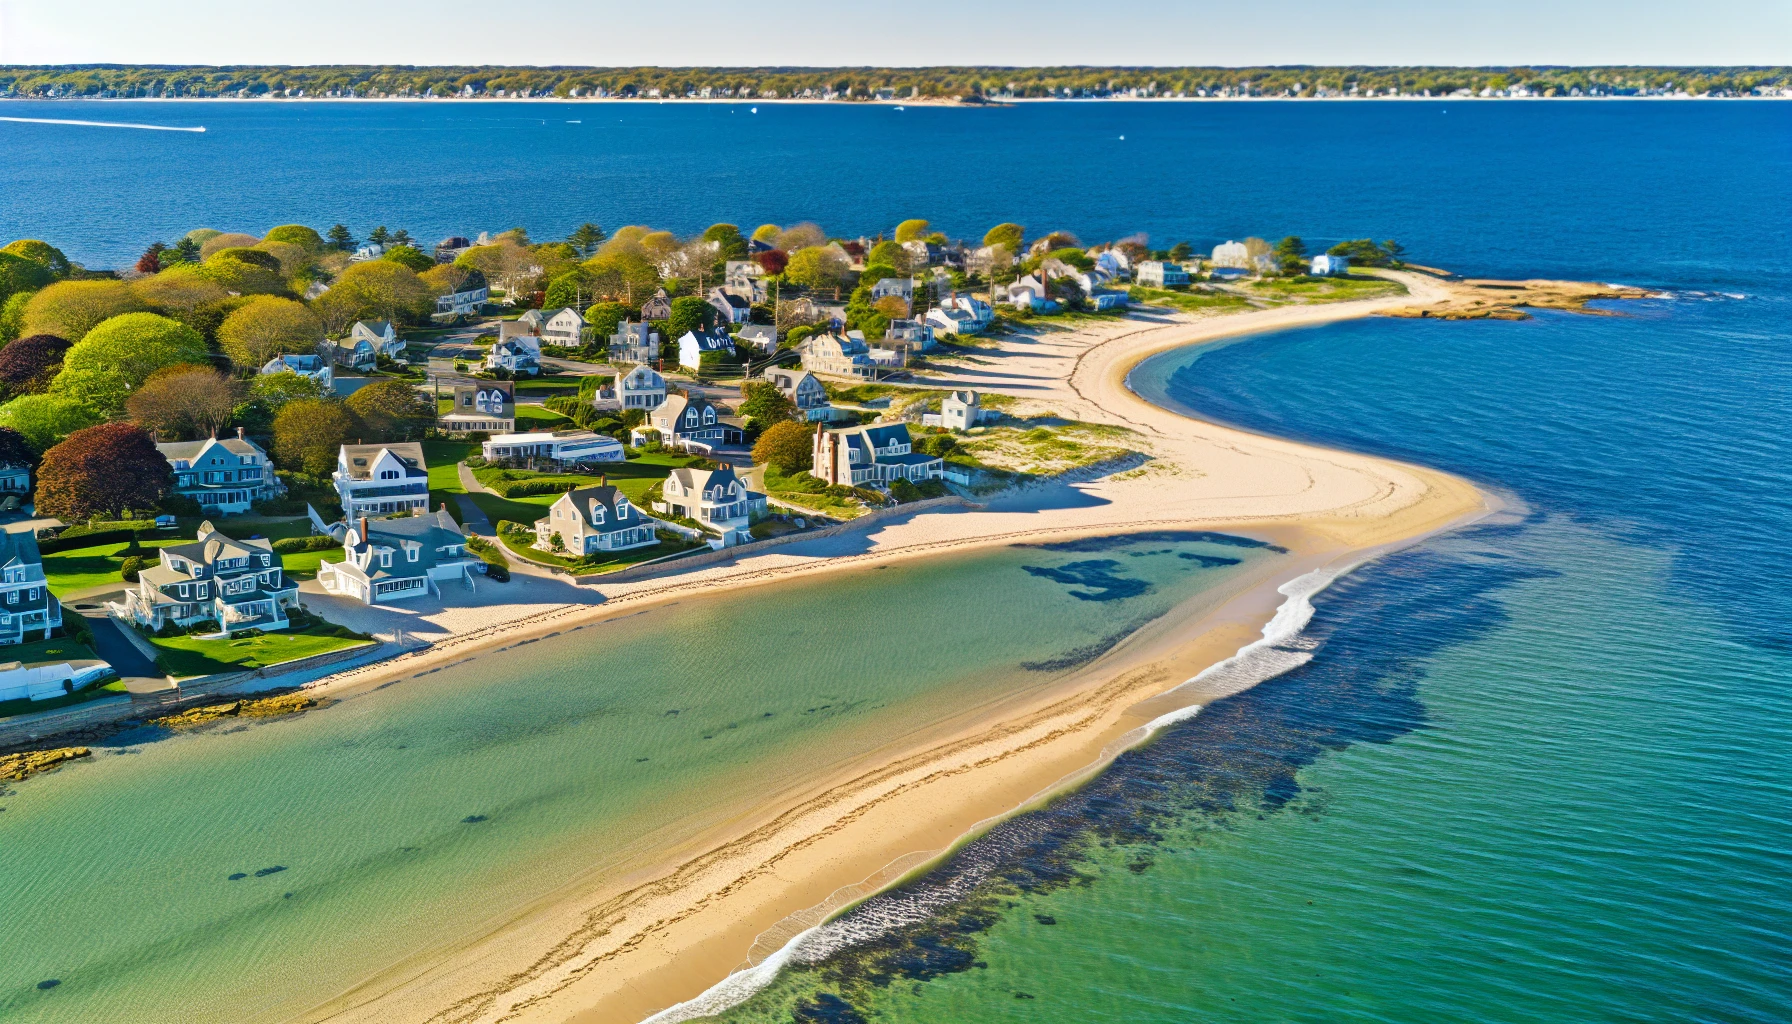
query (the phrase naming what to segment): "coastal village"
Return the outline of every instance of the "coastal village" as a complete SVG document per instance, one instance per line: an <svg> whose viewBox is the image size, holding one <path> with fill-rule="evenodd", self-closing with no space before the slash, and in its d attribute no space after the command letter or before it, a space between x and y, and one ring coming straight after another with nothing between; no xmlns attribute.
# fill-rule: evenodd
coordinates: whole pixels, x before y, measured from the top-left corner
<svg viewBox="0 0 1792 1024"><path fill-rule="evenodd" d="M1097 333L1130 323L1403 293L1372 269L1402 265L1398 243L1356 240L1311 253L1298 237L1152 249L1143 236L1090 246L1061 230L1032 237L1019 224L996 225L979 240L953 240L914 219L876 237L834 238L815 225L714 226L697 236L584 224L562 241L537 242L521 229L421 244L403 231L281 226L258 236L206 229L150 246L134 267L112 272L76 266L45 241L21 240L0 250L1 481L7 562L0 640L14 647L0 674L0 722L162 702L405 651L502 619L505 610L586 601L603 585L673 576L721 560L935 506L976 504L1044 482L1147 470L1139 446L1112 425L1081 422L1005 389L991 367L1044 337Z"/></svg>

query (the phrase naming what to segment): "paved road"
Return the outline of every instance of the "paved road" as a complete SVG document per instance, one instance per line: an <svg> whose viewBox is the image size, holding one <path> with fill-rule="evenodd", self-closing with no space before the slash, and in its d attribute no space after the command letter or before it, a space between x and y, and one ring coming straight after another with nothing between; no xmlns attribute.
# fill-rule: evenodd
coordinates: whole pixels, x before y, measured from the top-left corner
<svg viewBox="0 0 1792 1024"><path fill-rule="evenodd" d="M122 678L145 677L159 680L165 677L147 657L121 633L121 627L101 610L80 613L94 633L96 655L111 664Z"/></svg>
<svg viewBox="0 0 1792 1024"><path fill-rule="evenodd" d="M489 538L495 537L495 528L482 509L465 494L455 496L462 513L463 530L470 530L475 534ZM489 491L475 477L467 465L463 462L457 465L458 474L463 489L470 493L478 492L483 493Z"/></svg>

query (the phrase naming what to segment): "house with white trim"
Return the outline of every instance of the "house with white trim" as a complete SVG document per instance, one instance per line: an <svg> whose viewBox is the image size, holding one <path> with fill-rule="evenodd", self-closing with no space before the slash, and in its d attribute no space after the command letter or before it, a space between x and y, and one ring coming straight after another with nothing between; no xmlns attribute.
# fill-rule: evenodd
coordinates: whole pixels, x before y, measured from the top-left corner
<svg viewBox="0 0 1792 1024"><path fill-rule="evenodd" d="M436 315L462 315L477 314L489 299L490 293L489 285L483 273L472 269L465 278L451 291L436 298ZM441 252L438 248L438 259Z"/></svg>
<svg viewBox="0 0 1792 1024"><path fill-rule="evenodd" d="M826 483L847 486L886 487L897 478L916 482L939 478L943 472L943 458L913 451L911 439L905 423L845 427L818 431L813 442L812 474Z"/></svg>
<svg viewBox="0 0 1792 1024"><path fill-rule="evenodd" d="M534 524L537 538L533 546L543 551L579 557L596 553L628 550L658 544L657 520L632 505L625 494L600 479L600 485L574 489L562 494L550 508L549 514Z"/></svg>
<svg viewBox="0 0 1792 1024"><path fill-rule="evenodd" d="M733 358L735 351L733 339L725 329L719 327L713 330L688 331L678 339L679 363L682 367L694 371L699 369L702 356L713 353Z"/></svg>
<svg viewBox="0 0 1792 1024"><path fill-rule="evenodd" d="M389 444L345 445L340 447L338 467L331 475L341 502L345 521L353 521L361 517L401 514L423 514L428 508L428 470L420 444L416 441Z"/></svg>
<svg viewBox="0 0 1792 1024"><path fill-rule="evenodd" d="M162 547L157 552L158 564L140 570L137 585L125 592L125 604L110 606L116 613L148 629L157 630L170 623L185 627L212 620L226 633L253 628L266 631L284 629L291 625L285 611L298 604L298 583L285 576L281 556L266 539L237 540L221 534L209 520L201 523L194 542Z"/></svg>
<svg viewBox="0 0 1792 1024"><path fill-rule="evenodd" d="M515 432L514 382L508 381L458 382L453 389L451 411L438 415L438 428L446 433L461 434L479 431L495 434Z"/></svg>
<svg viewBox="0 0 1792 1024"><path fill-rule="evenodd" d="M516 322L529 325L530 330L540 339L540 343L572 348L582 344L582 334L586 321L577 309L569 307L561 307L552 309L531 309L522 314Z"/></svg>
<svg viewBox="0 0 1792 1024"><path fill-rule="evenodd" d="M658 407L650 411L645 422L631 430L631 444L639 446L656 433L663 445L689 450L694 447L707 451L719 445L742 442L743 432L738 423L732 422L728 412L699 395L671 395Z"/></svg>
<svg viewBox="0 0 1792 1024"><path fill-rule="evenodd" d="M1137 272L1137 283L1142 286L1162 288L1184 286L1190 283L1190 276L1182 265L1167 261L1154 261L1140 261Z"/></svg>
<svg viewBox="0 0 1792 1024"><path fill-rule="evenodd" d="M206 516L248 513L254 502L275 498L286 492L266 452L247 437L240 426L234 438L158 443L156 448L168 462L173 476L173 493L196 500Z"/></svg>
<svg viewBox="0 0 1792 1024"><path fill-rule="evenodd" d="M403 361L406 353L406 344L397 335L395 327L390 321L357 321L351 326L348 337L350 341L356 342L365 341L371 346L376 358L382 356L395 361Z"/></svg>
<svg viewBox="0 0 1792 1024"><path fill-rule="evenodd" d="M707 300L712 307L717 310L720 323L732 325L739 325L747 323L751 315L751 303L743 297L720 287L709 289Z"/></svg>
<svg viewBox="0 0 1792 1024"><path fill-rule="evenodd" d="M62 606L48 588L34 529L28 527L0 530L0 644L16 644L49 638L53 630L62 625Z"/></svg>
<svg viewBox="0 0 1792 1024"><path fill-rule="evenodd" d="M482 444L482 454L489 461L523 464L538 468L545 466L557 469L568 469L578 466L625 461L625 451L621 442L612 437L583 429L545 432L510 433L494 436Z"/></svg>
<svg viewBox="0 0 1792 1024"><path fill-rule="evenodd" d="M671 298L662 286L656 290L655 295L643 303L641 314L643 321L661 321L666 320L670 317L671 307Z"/></svg>
<svg viewBox="0 0 1792 1024"><path fill-rule="evenodd" d="M701 470L685 467L672 470L662 485L663 500L654 504L655 510L692 520L721 534L726 544L738 538L729 536L747 530L754 516L764 514L767 508L766 495L751 491L729 465L715 470Z"/></svg>
<svg viewBox="0 0 1792 1024"><path fill-rule="evenodd" d="M474 586L474 573L484 573L484 562L466 549L466 538L444 506L436 512L392 519L352 519L344 540L344 559L340 562L321 561L317 579L328 593L354 598L370 605L441 594L441 583L462 580L470 591Z"/></svg>
<svg viewBox="0 0 1792 1024"><path fill-rule="evenodd" d="M650 411L662 405L667 399L667 386L664 377L647 365L636 365L625 373L618 374L615 380L613 405L624 411L635 409Z"/></svg>
<svg viewBox="0 0 1792 1024"><path fill-rule="evenodd" d="M612 364L624 364L631 363L652 364L659 361L661 354L661 335L652 330L648 322L632 323L625 320L618 325L618 333L610 336L608 358Z"/></svg>
<svg viewBox="0 0 1792 1024"><path fill-rule="evenodd" d="M1310 272L1312 276L1339 276L1348 275L1350 271L1349 256L1318 254L1311 259Z"/></svg>
<svg viewBox="0 0 1792 1024"><path fill-rule="evenodd" d="M767 302L769 297L764 268L754 260L730 260L725 263L724 290L746 300L749 305Z"/></svg>
<svg viewBox="0 0 1792 1024"><path fill-rule="evenodd" d="M1246 243L1229 240L1214 247L1211 254L1211 261L1215 268L1233 268L1251 270L1254 266Z"/></svg>
<svg viewBox="0 0 1792 1024"><path fill-rule="evenodd" d="M825 387L813 373L799 368L771 367L764 372L763 379L774 386L792 402L800 416L808 422L831 420L834 411Z"/></svg>

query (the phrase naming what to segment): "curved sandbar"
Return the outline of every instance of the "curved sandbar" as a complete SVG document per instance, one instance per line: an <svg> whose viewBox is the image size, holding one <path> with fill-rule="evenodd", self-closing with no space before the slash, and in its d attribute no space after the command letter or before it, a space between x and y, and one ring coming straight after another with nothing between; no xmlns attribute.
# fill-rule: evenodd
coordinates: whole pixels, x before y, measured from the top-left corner
<svg viewBox="0 0 1792 1024"><path fill-rule="evenodd" d="M928 513L876 526L857 554L839 557L773 552L665 580L598 588L608 604L565 606L452 640L420 654L343 675L332 686L367 686L470 655L476 648L611 615L626 606L957 548L1143 529L1220 529L1272 538L1292 549L1289 556L1237 581L1222 604L1161 621L1056 687L940 726L899 749L883 749L799 788L772 794L724 825L603 878L582 880L473 943L399 965L304 1017L308 1020L633 1021L698 994L742 965L759 936L802 911L836 904L947 848L978 824L1013 810L1113 754L1113 742L1167 708L1152 700L1252 641L1281 600L1277 586L1317 568L1344 565L1484 513L1491 502L1469 482L1443 473L1373 457L1336 452L1193 420L1146 403L1125 386L1128 372L1151 354L1213 340L1367 315L1391 307L1443 301L1448 289L1418 275L1402 274L1411 295L1331 305L1289 307L1199 320L1129 321L1106 330L1031 337L1001 349L998 374L971 368L939 383L1013 394L1072 418L1129 427L1151 460L1143 470L1082 484L1041 487L975 512ZM1203 704L1229 692L1218 682L1203 692L1178 691L1178 703Z"/></svg>

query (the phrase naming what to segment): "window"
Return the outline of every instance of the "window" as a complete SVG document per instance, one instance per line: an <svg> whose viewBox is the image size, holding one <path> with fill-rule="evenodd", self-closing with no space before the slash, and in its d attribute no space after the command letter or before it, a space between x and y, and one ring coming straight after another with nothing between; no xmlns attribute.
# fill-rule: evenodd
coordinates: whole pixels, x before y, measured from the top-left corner
<svg viewBox="0 0 1792 1024"><path fill-rule="evenodd" d="M603 508L594 504L592 507L592 523L595 525L602 525L605 521L605 512Z"/></svg>
<svg viewBox="0 0 1792 1024"><path fill-rule="evenodd" d="M183 598L189 597L189 584L180 584L178 587L178 595Z"/></svg>
<svg viewBox="0 0 1792 1024"><path fill-rule="evenodd" d="M398 471L389 469L380 471L379 475L379 479L386 480L393 479L397 479L400 475Z"/></svg>
<svg viewBox="0 0 1792 1024"><path fill-rule="evenodd" d="M420 551L420 547L416 546L407 546L407 554L408 560L413 563L419 561Z"/></svg>
<svg viewBox="0 0 1792 1024"><path fill-rule="evenodd" d="M271 565L271 554L261 554L261 564L265 567Z"/></svg>
<svg viewBox="0 0 1792 1024"><path fill-rule="evenodd" d="M392 563L391 556L391 551L387 550L383 550L380 554L380 563L382 568L390 568Z"/></svg>

